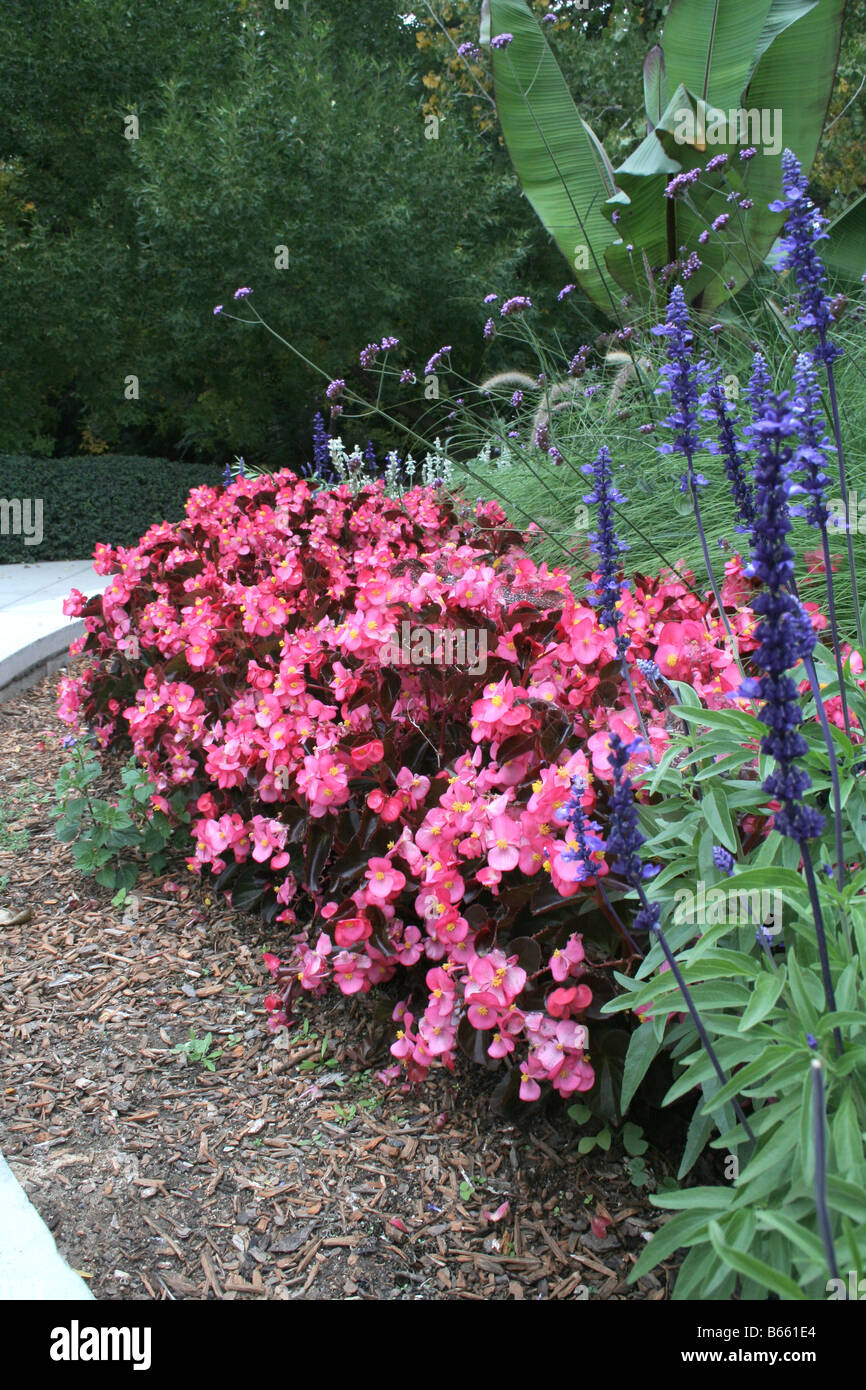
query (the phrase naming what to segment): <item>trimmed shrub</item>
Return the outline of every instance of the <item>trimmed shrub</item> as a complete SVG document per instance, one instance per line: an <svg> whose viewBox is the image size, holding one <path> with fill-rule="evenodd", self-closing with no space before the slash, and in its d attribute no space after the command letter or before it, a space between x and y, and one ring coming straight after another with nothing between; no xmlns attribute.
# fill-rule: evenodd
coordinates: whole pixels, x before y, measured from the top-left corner
<svg viewBox="0 0 866 1390"><path fill-rule="evenodd" d="M45 459L16 456L0 456L0 493L5 500L42 500L42 541L38 544L27 544L24 535L12 533L12 520L4 521L7 534L0 534L0 564L90 558L96 545L109 539L115 545L133 545L153 523L180 518L190 489L203 483L217 483L222 473L217 467L150 458L107 454L96 457Z"/></svg>

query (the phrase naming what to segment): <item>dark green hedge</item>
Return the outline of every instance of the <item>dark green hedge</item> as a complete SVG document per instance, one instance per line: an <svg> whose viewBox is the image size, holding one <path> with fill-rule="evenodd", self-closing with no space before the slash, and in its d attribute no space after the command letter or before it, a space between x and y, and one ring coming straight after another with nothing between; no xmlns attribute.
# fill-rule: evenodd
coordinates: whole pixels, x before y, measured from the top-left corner
<svg viewBox="0 0 866 1390"><path fill-rule="evenodd" d="M223 471L218 466L183 463L163 459L104 454L100 456L48 459L0 455L0 499L43 499L43 543L25 545L23 537L0 533L0 564L89 558L98 542L133 545L153 522L181 519L189 491L195 486L220 483ZM4 521L0 510L0 529Z"/></svg>

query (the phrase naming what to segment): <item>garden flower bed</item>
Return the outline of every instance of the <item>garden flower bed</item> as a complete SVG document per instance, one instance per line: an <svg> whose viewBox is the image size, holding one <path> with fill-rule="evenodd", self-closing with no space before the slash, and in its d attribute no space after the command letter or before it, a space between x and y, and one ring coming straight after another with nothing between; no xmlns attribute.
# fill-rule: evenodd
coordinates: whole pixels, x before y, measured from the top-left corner
<svg viewBox="0 0 866 1390"><path fill-rule="evenodd" d="M672 1169L655 1148L636 1187L623 1163L600 1151L578 1155L578 1132L563 1114L526 1112L527 1124L489 1123L491 1079L459 1058L455 1077L436 1071L422 1090L384 1089L374 1073L388 1058L389 1027L370 1028L369 1002L340 995L301 1004L297 1029L274 1036L265 1027L263 952L275 939L260 918L238 914L187 877L179 859L161 879L142 878L122 908L112 906L111 891L81 877L68 846L56 842L47 812L60 761L54 678L26 698L0 707L0 876L8 875L5 916L0 919L0 1049L5 1115L4 1153L68 1258L100 1299L452 1298L456 1299L666 1298L675 1261L631 1287L625 1281L649 1234L666 1218L647 1205L647 1195ZM178 1051L193 1030L199 1040L212 1033L213 1072ZM496 1221L487 1219L506 1201L510 1209Z"/></svg>

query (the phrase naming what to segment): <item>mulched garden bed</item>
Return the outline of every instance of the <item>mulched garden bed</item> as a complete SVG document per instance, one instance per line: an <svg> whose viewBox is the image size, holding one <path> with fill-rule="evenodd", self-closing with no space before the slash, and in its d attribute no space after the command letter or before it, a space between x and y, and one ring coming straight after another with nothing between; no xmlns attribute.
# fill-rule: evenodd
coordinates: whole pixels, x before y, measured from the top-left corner
<svg viewBox="0 0 866 1390"><path fill-rule="evenodd" d="M548 1114L529 1112L513 1125L489 1112L495 1078L460 1062L453 1078L440 1070L419 1090L383 1089L375 1070L391 1060L369 999L306 1000L292 1032L270 1035L262 1002L271 982L261 959L277 938L260 920L233 912L180 867L160 881L143 877L122 909L112 907L110 894L76 872L68 847L56 841L50 813L54 781L63 760L52 678L0 708L0 1071L3 1099L0 1144L14 1172L53 1231L61 1252L101 1299L662 1299L668 1297L675 1261L627 1289L626 1279L648 1236L665 1218L632 1183L623 1163L603 1154L577 1155L579 1133L560 1105ZM191 1035L223 1048L212 1072L172 1050ZM646 1166L656 1180L671 1174L663 1158L651 1150ZM509 1213L496 1223L486 1217L508 1199Z"/></svg>

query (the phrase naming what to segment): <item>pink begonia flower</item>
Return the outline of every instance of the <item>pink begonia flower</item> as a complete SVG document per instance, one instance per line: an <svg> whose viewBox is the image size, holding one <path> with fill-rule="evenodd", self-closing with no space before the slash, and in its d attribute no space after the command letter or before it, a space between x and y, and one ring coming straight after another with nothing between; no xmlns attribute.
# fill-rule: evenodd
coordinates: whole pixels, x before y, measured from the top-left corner
<svg viewBox="0 0 866 1390"><path fill-rule="evenodd" d="M447 1024L423 1016L419 1022L418 1029L419 1035L423 1040L429 1053L434 1056L450 1051L454 1045L456 1037L456 1030Z"/></svg>
<svg viewBox="0 0 866 1390"><path fill-rule="evenodd" d="M469 1021L474 1028L484 1031L496 1027L501 1009L501 1002L494 994L484 991L478 991L469 998L467 1013Z"/></svg>
<svg viewBox="0 0 866 1390"><path fill-rule="evenodd" d="M74 588L70 591L69 595L63 602L62 611L65 616L76 617L80 616L86 601L85 596L78 590Z"/></svg>
<svg viewBox="0 0 866 1390"><path fill-rule="evenodd" d="M581 985L576 987L555 989L547 997L545 1002L547 1011L552 1018L565 1018L572 1014L581 1012L587 1008L592 999L592 993L588 986Z"/></svg>
<svg viewBox="0 0 866 1390"><path fill-rule="evenodd" d="M364 770L382 761L384 754L383 744L377 739L358 746L350 750L350 758L355 767Z"/></svg>
<svg viewBox="0 0 866 1390"><path fill-rule="evenodd" d="M334 959L333 968L337 984L343 994L349 995L359 992L365 989L366 982L365 975L371 964L370 958L365 955L358 955L342 950Z"/></svg>
<svg viewBox="0 0 866 1390"><path fill-rule="evenodd" d="M482 1211L482 1218L489 1222L496 1223L502 1220L508 1215L510 1208L510 1202L506 1200L492 1212L486 1209Z"/></svg>
<svg viewBox="0 0 866 1390"><path fill-rule="evenodd" d="M519 1090L520 1098L526 1101L534 1101L540 1097L541 1089L536 1078L544 1074L543 1069L534 1057L530 1056L520 1067L521 1080Z"/></svg>
<svg viewBox="0 0 866 1390"><path fill-rule="evenodd" d="M417 809L424 802L430 787L430 779L424 776L419 776L411 772L408 768L402 767L396 776L396 783L401 793L405 796L408 807L413 810Z"/></svg>
<svg viewBox="0 0 866 1390"><path fill-rule="evenodd" d="M553 951L550 961L550 970L555 980L560 983L566 979L570 973L577 973L576 969L584 959L584 950L581 939L576 935L572 935L561 950L557 948Z"/></svg>
<svg viewBox="0 0 866 1390"><path fill-rule="evenodd" d="M521 838L521 828L519 823L507 815L503 814L493 817L487 837L489 866L499 872L505 872L515 867L519 859L519 845Z"/></svg>
<svg viewBox="0 0 866 1390"><path fill-rule="evenodd" d="M501 1021L495 1032L488 1048L488 1055L497 1059L504 1057L513 1051L515 1047L515 1043L512 1037L508 1033L503 1031Z"/></svg>
<svg viewBox="0 0 866 1390"><path fill-rule="evenodd" d="M368 939L372 934L372 927L369 921L363 915L353 918L343 919L335 925L334 936L336 944L342 947L350 947L360 941Z"/></svg>
<svg viewBox="0 0 866 1390"><path fill-rule="evenodd" d="M406 881L405 875L395 868L389 859L381 858L373 858L369 861L366 873L368 894L377 899L386 899L398 893L405 887Z"/></svg>
<svg viewBox="0 0 866 1390"><path fill-rule="evenodd" d="M394 950L400 961L407 968L415 964L420 960L423 953L422 934L416 926L410 924L404 928L402 937L394 942Z"/></svg>

